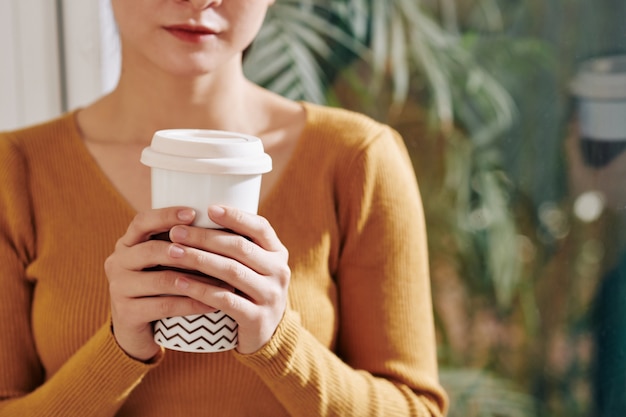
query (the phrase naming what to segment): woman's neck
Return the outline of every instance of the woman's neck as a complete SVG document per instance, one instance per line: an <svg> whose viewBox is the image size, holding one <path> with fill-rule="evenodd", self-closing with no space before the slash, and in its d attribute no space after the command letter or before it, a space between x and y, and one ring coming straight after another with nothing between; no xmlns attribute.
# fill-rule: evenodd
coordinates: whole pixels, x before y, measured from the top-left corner
<svg viewBox="0 0 626 417"><path fill-rule="evenodd" d="M81 112L86 136L98 140L113 140L130 143L145 143L149 142L155 130L171 128L199 128L236 131L253 134L259 129L259 119L254 110L258 105L259 89L244 77L240 67L235 66L219 73L195 77L177 77L165 74L157 74L123 71L116 89Z"/></svg>

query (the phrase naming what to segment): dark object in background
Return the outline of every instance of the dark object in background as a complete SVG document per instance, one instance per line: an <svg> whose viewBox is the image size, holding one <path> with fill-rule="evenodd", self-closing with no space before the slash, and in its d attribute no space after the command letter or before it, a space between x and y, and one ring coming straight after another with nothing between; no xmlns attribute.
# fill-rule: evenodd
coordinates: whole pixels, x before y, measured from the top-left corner
<svg viewBox="0 0 626 417"><path fill-rule="evenodd" d="M577 100L577 109L580 131L581 141L580 145L584 162L591 167L602 167L608 164L626 148L626 55L606 55L587 60L580 65L577 73L571 84L571 89Z"/></svg>
<svg viewBox="0 0 626 417"><path fill-rule="evenodd" d="M594 383L594 399L598 417L626 416L626 327L625 323L626 313L626 251L621 256L621 262L603 278L599 291L595 300L593 319L594 338L596 343Z"/></svg>
<svg viewBox="0 0 626 417"><path fill-rule="evenodd" d="M582 138L580 141L581 154L584 162L589 166L596 168L600 168L607 165L623 151L626 149L626 141L606 141L586 138Z"/></svg>

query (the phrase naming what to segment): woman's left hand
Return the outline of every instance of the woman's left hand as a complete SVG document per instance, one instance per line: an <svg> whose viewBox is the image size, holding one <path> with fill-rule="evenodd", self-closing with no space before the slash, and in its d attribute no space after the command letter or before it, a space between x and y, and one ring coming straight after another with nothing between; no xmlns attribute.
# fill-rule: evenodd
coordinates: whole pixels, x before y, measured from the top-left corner
<svg viewBox="0 0 626 417"><path fill-rule="evenodd" d="M207 229L182 225L173 227L169 238L183 250L178 261L186 267L220 279L234 287L236 292L225 291L221 288L182 276L176 279L175 284L179 292L204 304L221 310L238 322L238 352L245 354L254 353L262 347L270 340L283 316L287 305L287 296L290 277L290 269L288 265L288 252L277 236L274 230L265 218L229 207L211 206L208 211L211 220L234 233L223 230Z"/></svg>

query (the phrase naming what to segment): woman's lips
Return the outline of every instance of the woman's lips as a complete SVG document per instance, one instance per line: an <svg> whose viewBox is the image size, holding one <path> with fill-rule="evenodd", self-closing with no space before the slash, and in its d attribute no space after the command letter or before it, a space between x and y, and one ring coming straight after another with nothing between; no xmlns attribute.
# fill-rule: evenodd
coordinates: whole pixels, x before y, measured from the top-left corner
<svg viewBox="0 0 626 417"><path fill-rule="evenodd" d="M213 30L203 26L177 25L174 25L165 27L168 32L177 38L183 41L191 43L200 43L209 39L216 35L217 32Z"/></svg>

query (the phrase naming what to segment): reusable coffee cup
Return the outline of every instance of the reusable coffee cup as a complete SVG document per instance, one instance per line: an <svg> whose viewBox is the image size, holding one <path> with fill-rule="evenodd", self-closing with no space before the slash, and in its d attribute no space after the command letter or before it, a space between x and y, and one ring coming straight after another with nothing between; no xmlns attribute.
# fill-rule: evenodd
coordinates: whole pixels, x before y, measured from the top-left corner
<svg viewBox="0 0 626 417"><path fill-rule="evenodd" d="M251 213L257 213L262 175L272 170L272 159L266 154L259 138L239 133L213 130L183 129L158 130L152 138L151 145L143 150L140 161L151 168L152 208L178 206L190 207L196 210L195 226L210 228L222 228L209 219L207 210L210 205L221 205L233 207ZM167 318L154 322L154 341L167 349L189 352L218 352L232 349L237 346L237 322L220 310L209 314Z"/></svg>
<svg viewBox="0 0 626 417"><path fill-rule="evenodd" d="M577 107L581 138L581 146L584 158L589 165L600 166L608 163L626 147L626 55L614 55L595 58L582 63L571 85L571 90L577 98Z"/></svg>

